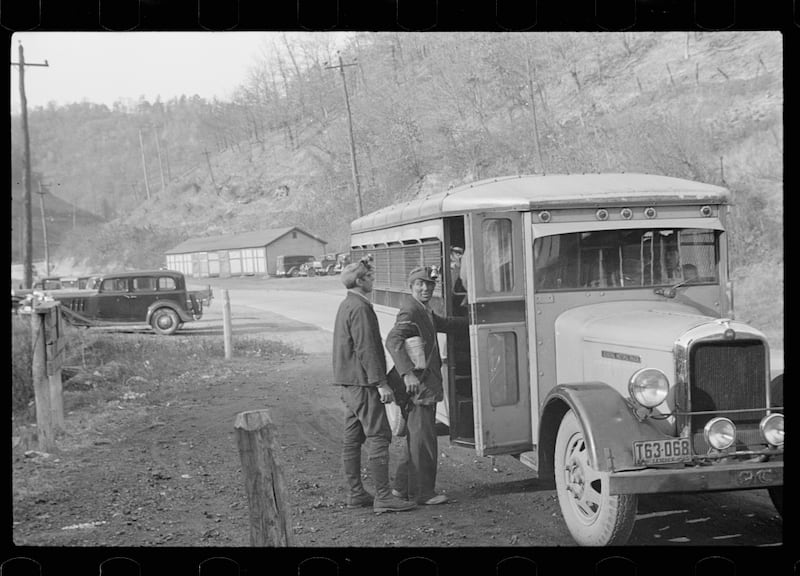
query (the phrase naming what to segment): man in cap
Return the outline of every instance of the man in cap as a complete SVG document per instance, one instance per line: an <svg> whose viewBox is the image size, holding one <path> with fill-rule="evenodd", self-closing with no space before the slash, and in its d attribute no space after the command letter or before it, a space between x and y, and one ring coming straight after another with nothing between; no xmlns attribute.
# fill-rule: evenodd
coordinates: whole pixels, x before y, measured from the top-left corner
<svg viewBox="0 0 800 576"><path fill-rule="evenodd" d="M402 376L406 391L411 401L406 417L407 421L406 442L401 460L398 466L392 493L396 496L425 505L443 504L448 500L446 495L435 493L438 447L435 423L436 404L443 399L443 389L441 369L441 358L438 346L437 332L459 333L467 329L467 318L453 317L442 317L431 311L430 302L438 275L436 267L417 267L410 272L408 279L411 293L398 312L395 325L387 336L386 346L395 363L395 369ZM421 337L424 343L425 369L416 368L405 347L405 340L415 336Z"/></svg>
<svg viewBox="0 0 800 576"><path fill-rule="evenodd" d="M377 319L368 295L372 290L374 274L368 258L344 267L340 279L348 290L345 300L340 304L335 321L333 340L333 384L341 386L341 397L345 406L345 415L342 457L345 477L348 485L347 506L351 507L372 506L376 513L408 510L415 507L414 503L402 500L392 495L389 479L389 446L392 435L384 405L393 401L393 393L386 380L386 362ZM375 497L365 490L361 480L361 445L367 443L368 466L375 485Z"/></svg>

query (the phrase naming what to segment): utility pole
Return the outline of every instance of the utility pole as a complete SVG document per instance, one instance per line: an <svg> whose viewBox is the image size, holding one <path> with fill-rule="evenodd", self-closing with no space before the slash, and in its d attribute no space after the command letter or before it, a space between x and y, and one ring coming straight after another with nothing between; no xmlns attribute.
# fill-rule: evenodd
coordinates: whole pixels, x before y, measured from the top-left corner
<svg viewBox="0 0 800 576"><path fill-rule="evenodd" d="M49 276L50 272L49 247L48 245L47 230L45 209L44 200L44 196L46 192L41 181L38 184L39 190L41 218L42 222L44 246L45 268L45 276Z"/></svg>
<svg viewBox="0 0 800 576"><path fill-rule="evenodd" d="M158 131L154 128L155 139L156 143L158 158L160 174L162 189L162 193L166 192L165 191L165 183L164 170L162 162L161 151L159 140Z"/></svg>
<svg viewBox="0 0 800 576"><path fill-rule="evenodd" d="M147 200L150 200L150 190L148 180L148 175L143 144L142 133L140 129L138 132L139 136L140 148L141 153L144 176L144 180L146 192Z"/></svg>
<svg viewBox="0 0 800 576"><path fill-rule="evenodd" d="M169 157L168 146L168 142L165 142L164 153L164 158L166 166L167 181L171 181L172 180L171 173Z"/></svg>
<svg viewBox="0 0 800 576"><path fill-rule="evenodd" d="M352 124L352 118L347 87L346 78L343 69L346 66L357 66L358 63L344 64L340 55L338 56L339 66L325 66L326 69L339 69L342 80L343 89L348 119L348 124L350 144L352 175L356 194L357 206L357 214L359 218L363 215L363 211L361 193L357 167L354 138Z"/></svg>
<svg viewBox="0 0 800 576"><path fill-rule="evenodd" d="M23 223L23 217L21 214L17 216L18 244L21 252L24 244Z"/></svg>
<svg viewBox="0 0 800 576"><path fill-rule="evenodd" d="M207 165L212 183L216 194L219 195L219 188L215 180L210 161L208 149L204 149L204 154L206 159Z"/></svg>
<svg viewBox="0 0 800 576"><path fill-rule="evenodd" d="M24 203L24 240L23 244L24 266L24 288L31 288L33 283L33 259L31 189L31 171L30 144L27 111L27 102L24 85L24 74L25 66L36 66L49 67L46 59L43 64L37 63L25 63L23 45L19 43L19 62L10 62L19 67L19 84L22 124L24 139L24 164L23 181L25 190Z"/></svg>
<svg viewBox="0 0 800 576"><path fill-rule="evenodd" d="M533 123L535 151L541 172L545 173L545 167L542 158L539 137L538 125L536 113L536 108L534 98L533 77L531 68L530 45L528 45L526 65L528 80L528 87Z"/></svg>

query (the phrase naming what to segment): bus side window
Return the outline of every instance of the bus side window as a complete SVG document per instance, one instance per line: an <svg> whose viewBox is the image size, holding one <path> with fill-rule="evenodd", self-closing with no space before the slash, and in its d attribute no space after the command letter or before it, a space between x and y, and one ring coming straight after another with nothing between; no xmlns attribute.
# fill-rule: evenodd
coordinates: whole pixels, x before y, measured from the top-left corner
<svg viewBox="0 0 800 576"><path fill-rule="evenodd" d="M485 219L482 224L483 246L483 266L485 285L487 292L509 292L513 290L512 233L511 221L507 219Z"/></svg>

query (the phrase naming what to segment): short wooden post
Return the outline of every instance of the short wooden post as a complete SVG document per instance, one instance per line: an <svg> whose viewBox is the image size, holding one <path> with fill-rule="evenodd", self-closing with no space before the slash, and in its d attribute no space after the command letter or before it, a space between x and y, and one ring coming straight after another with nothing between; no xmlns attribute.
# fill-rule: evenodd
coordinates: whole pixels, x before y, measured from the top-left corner
<svg viewBox="0 0 800 576"><path fill-rule="evenodd" d="M45 317L45 345L46 367L50 393L50 408L53 426L56 433L64 430L63 391L62 376L62 367L65 355L65 338L63 332L63 322L60 302L49 302L49 312Z"/></svg>
<svg viewBox="0 0 800 576"><path fill-rule="evenodd" d="M229 293L227 289L222 289L223 305L223 325L224 343L225 359L230 359L232 356L231 317Z"/></svg>
<svg viewBox="0 0 800 576"><path fill-rule="evenodd" d="M288 492L277 456L278 448L268 410L240 412L236 417L235 429L249 507L250 529L250 545L272 547L291 546L293 540Z"/></svg>
<svg viewBox="0 0 800 576"><path fill-rule="evenodd" d="M50 451L55 445L54 415L52 409L53 392L51 392L51 381L48 376L47 353L46 355L47 341L48 316L54 302L43 302L33 308L31 315L32 354L32 377L34 390L37 428L37 436L39 449L43 451ZM54 307L58 313L58 306Z"/></svg>

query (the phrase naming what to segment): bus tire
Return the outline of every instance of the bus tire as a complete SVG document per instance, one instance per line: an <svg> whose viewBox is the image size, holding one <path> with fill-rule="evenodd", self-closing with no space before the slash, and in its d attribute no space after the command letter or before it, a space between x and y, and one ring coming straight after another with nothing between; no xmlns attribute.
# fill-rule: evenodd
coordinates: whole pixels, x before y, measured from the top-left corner
<svg viewBox="0 0 800 576"><path fill-rule="evenodd" d="M564 416L559 427L556 440L554 462L557 493L562 514L567 527L577 544L585 546L623 545L627 542L634 525L638 499L636 495L608 495L608 485L592 467L583 429L574 413L571 409Z"/></svg>

